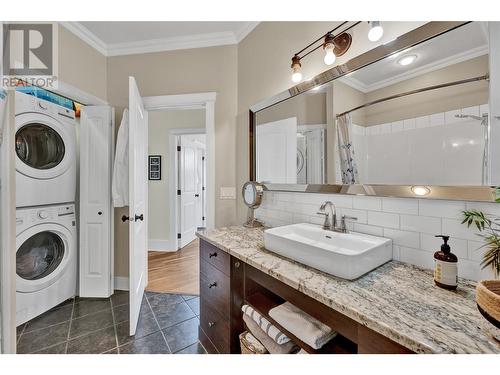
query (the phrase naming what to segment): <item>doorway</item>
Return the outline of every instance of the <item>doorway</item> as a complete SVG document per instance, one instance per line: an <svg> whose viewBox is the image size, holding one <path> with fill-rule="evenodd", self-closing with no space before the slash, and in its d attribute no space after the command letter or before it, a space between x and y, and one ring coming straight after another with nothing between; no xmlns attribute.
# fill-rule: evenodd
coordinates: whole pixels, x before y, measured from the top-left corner
<svg viewBox="0 0 500 375"><path fill-rule="evenodd" d="M195 295L199 295L199 258L196 231L213 225L213 202L210 202L213 191L210 187L213 182L213 165L210 156L213 150L210 145L213 140L213 102L202 104L189 104L177 106L162 106L153 110L148 108L149 118L149 155L161 156L161 180L148 180L149 189L148 284L146 289L150 292ZM147 107L148 98L144 98Z"/></svg>

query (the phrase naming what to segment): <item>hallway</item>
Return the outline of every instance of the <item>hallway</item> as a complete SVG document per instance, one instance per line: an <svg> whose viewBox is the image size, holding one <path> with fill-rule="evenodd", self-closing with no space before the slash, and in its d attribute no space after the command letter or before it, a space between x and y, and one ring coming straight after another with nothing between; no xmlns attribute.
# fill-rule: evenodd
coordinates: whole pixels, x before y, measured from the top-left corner
<svg viewBox="0 0 500 375"><path fill-rule="evenodd" d="M148 285L146 290L151 292L181 294L194 295L199 295L199 240L196 239L181 249L175 252L169 252L149 251L148 258Z"/></svg>

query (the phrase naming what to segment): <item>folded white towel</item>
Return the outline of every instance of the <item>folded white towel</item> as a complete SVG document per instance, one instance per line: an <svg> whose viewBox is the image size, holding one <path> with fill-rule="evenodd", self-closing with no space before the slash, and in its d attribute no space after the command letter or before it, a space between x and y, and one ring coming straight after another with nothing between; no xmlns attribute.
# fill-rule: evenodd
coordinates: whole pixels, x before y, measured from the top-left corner
<svg viewBox="0 0 500 375"><path fill-rule="evenodd" d="M295 306L288 302L269 310L269 316L291 333L314 349L319 349L338 334L329 327Z"/></svg>
<svg viewBox="0 0 500 375"><path fill-rule="evenodd" d="M276 343L280 344L284 344L290 341L288 337L272 324L264 317L250 306L248 305L243 305L242 308L243 313L244 313L253 319L267 335L273 339Z"/></svg>
<svg viewBox="0 0 500 375"><path fill-rule="evenodd" d="M298 351L298 347L291 341L281 345L277 343L263 331L260 327L251 317L246 314L243 314L243 319L246 326L249 332L272 354L287 354Z"/></svg>

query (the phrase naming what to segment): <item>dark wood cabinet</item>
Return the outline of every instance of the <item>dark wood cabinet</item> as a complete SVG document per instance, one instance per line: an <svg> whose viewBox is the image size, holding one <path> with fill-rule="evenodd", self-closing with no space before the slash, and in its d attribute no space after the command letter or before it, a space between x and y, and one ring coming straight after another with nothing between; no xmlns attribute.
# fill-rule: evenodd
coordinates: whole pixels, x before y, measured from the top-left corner
<svg viewBox="0 0 500 375"><path fill-rule="evenodd" d="M200 325L199 332L200 340L209 353L240 353L238 334L244 330L241 314L241 307L243 303L243 280L244 274L242 262L205 241L200 241Z"/></svg>
<svg viewBox="0 0 500 375"><path fill-rule="evenodd" d="M200 240L200 327L199 332L200 340L209 353L240 353L239 334L245 330L242 318L241 306L246 302L251 305L290 337L299 346L311 353L357 353L361 354L392 353L412 353L409 349L376 332L261 271L239 260L205 241ZM288 301L338 332L337 337L317 352L281 327L267 315L269 309L285 301Z"/></svg>

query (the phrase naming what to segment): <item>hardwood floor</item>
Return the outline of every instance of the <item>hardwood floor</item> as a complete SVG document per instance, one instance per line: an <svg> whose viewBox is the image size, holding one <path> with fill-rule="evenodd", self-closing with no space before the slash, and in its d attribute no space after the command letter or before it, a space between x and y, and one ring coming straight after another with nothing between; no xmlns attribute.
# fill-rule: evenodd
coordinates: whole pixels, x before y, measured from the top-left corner
<svg viewBox="0 0 500 375"><path fill-rule="evenodd" d="M177 252L166 252L150 251L148 255L148 282L147 291L155 292L194 295L199 295L199 240L196 239Z"/></svg>

